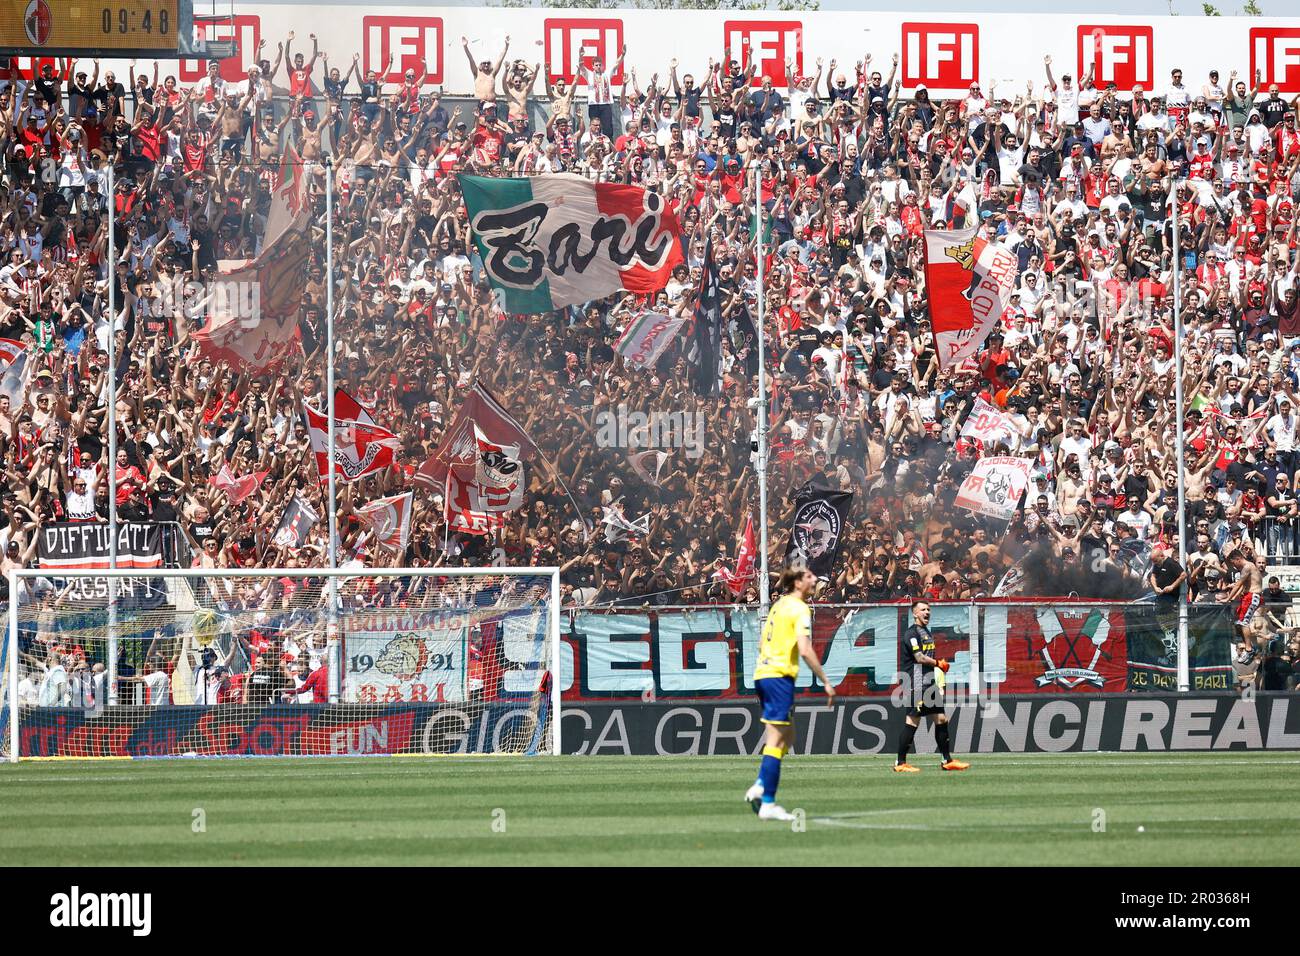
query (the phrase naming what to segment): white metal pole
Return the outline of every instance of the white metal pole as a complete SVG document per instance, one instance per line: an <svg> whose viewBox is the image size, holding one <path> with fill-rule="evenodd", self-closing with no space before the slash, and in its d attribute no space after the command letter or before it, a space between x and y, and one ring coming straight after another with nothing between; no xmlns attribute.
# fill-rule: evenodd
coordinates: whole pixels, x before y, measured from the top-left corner
<svg viewBox="0 0 1300 956"><path fill-rule="evenodd" d="M115 346L116 326L116 301L115 292L116 270L115 229L115 169L111 159L107 166L108 215L107 275L108 330L107 341L108 363L108 411L107 418L108 440L108 478L109 568L117 568L116 459L116 371L118 363ZM108 582L107 634L106 639L106 688L110 707L117 705L118 659L116 579L110 578Z"/></svg>
<svg viewBox="0 0 1300 956"><path fill-rule="evenodd" d="M770 604L770 590L768 557L767 454L767 401L765 357L765 296L764 291L765 275L761 180L761 168L756 166L754 180L755 206L755 239L757 284L756 307L757 318L756 325L759 406L758 411L758 461L757 465L760 515L759 571L760 627Z"/></svg>
<svg viewBox="0 0 1300 956"><path fill-rule="evenodd" d="M18 673L19 665L17 633L18 635L18 607L20 579L15 575L9 575L9 605L7 641L8 647L8 690L9 712L8 728L9 742L9 762L18 763L20 750L19 729Z"/></svg>
<svg viewBox="0 0 1300 956"><path fill-rule="evenodd" d="M550 602L551 606L548 626L550 641L551 699L550 703L552 734L552 755L557 756L562 755L561 742L561 669L562 665L561 641L560 584L559 571L554 571L551 576Z"/></svg>
<svg viewBox="0 0 1300 956"><path fill-rule="evenodd" d="M326 333L327 337L326 362L328 467L329 567L332 571L338 568L335 458L335 386L334 304L333 217L333 158L327 157L325 162L326 178ZM340 695L342 655L339 640L337 578L330 577L328 586L329 602L327 617L329 675L329 698L331 703L337 703Z"/></svg>
<svg viewBox="0 0 1300 956"><path fill-rule="evenodd" d="M1182 263L1178 185L1175 181L1172 209L1172 245L1174 314L1175 384L1175 434L1178 510L1179 564L1187 569L1186 501L1185 492L1185 434L1183 376L1183 330L1181 301L1182 297L1181 282ZM1186 580L1179 591L1178 616L1177 680L1179 692L1187 692L1190 686L1188 601Z"/></svg>

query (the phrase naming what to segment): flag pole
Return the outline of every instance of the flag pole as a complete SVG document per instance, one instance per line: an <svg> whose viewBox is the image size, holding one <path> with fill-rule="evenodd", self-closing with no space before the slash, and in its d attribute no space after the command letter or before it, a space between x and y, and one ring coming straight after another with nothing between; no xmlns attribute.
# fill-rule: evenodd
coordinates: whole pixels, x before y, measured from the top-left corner
<svg viewBox="0 0 1300 956"><path fill-rule="evenodd" d="M107 187L108 199L107 222L107 285L108 329L107 342L108 364L108 400L107 418L108 440L108 483L109 569L115 569L117 564L116 459L116 369L118 361L115 342L116 306L115 285L116 275L115 226L115 165L110 161L107 165ZM118 655L116 590L118 582L116 578L109 578L108 586L106 661L106 688L109 706L117 705Z"/></svg>
<svg viewBox="0 0 1300 956"><path fill-rule="evenodd" d="M327 442L328 548L328 565L331 570L337 569L337 532L335 446L335 403L334 284L333 231L333 166L332 157L325 158L326 188L326 338ZM329 610L327 619L329 662L329 703L337 703L339 699L341 659L337 619L338 609L337 578L329 578Z"/></svg>
<svg viewBox="0 0 1300 956"><path fill-rule="evenodd" d="M1181 299L1181 279L1182 263L1178 183L1175 179L1172 209L1172 249L1174 313L1175 387L1175 440L1177 471L1179 562L1185 573L1187 569L1187 539L1186 522L1184 392L1183 387L1183 329ZM1187 692L1190 686L1188 596L1187 580L1180 587L1178 609L1177 681L1179 692Z"/></svg>
<svg viewBox="0 0 1300 956"><path fill-rule="evenodd" d="M759 574L760 621L765 618L770 602L770 588L768 562L767 470L767 401L764 334L765 330L765 273L761 183L761 169L756 163L754 178L755 212L756 284L758 391L757 465L760 515Z"/></svg>

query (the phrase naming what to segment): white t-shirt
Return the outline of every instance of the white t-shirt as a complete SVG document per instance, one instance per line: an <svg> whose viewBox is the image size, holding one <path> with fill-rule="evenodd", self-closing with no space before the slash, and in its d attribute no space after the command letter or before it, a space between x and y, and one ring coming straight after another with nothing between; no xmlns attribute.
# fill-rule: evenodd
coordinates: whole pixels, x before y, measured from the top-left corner
<svg viewBox="0 0 1300 956"><path fill-rule="evenodd" d="M146 691L146 703L150 706L163 706L171 704L170 679L166 672L161 670L142 676Z"/></svg>

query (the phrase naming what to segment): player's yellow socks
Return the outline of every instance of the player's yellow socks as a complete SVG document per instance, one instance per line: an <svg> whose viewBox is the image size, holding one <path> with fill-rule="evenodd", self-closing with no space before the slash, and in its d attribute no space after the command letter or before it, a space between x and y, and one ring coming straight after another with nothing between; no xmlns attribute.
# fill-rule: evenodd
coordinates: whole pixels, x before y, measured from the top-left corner
<svg viewBox="0 0 1300 956"><path fill-rule="evenodd" d="M783 758L786 752L786 747L777 747L765 746L762 752L763 756L770 756L779 760Z"/></svg>

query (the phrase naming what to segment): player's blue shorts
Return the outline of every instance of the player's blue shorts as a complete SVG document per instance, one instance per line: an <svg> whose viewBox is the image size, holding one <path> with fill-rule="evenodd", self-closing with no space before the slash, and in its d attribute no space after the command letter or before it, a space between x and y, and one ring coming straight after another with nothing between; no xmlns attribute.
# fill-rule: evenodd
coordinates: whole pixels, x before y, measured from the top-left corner
<svg viewBox="0 0 1300 956"><path fill-rule="evenodd" d="M790 725L795 692L795 682L793 677L773 677L760 679L755 682L757 695L763 708L762 722L777 725Z"/></svg>

